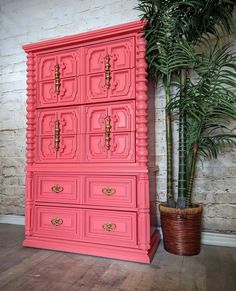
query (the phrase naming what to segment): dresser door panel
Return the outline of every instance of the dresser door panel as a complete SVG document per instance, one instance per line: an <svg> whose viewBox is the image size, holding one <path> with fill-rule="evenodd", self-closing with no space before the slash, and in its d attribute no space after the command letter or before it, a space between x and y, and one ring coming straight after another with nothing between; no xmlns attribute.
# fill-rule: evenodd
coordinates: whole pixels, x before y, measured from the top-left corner
<svg viewBox="0 0 236 291"><path fill-rule="evenodd" d="M38 72L38 94L37 103L38 107L42 107L59 106L68 105L76 103L80 103L80 99L81 97L78 91L78 82L77 77L79 71L78 66L80 51L74 51L62 53L55 53L55 55L47 56L38 56L39 69ZM56 74L55 69L57 63L59 65L59 69L58 76L60 84L59 89L59 93L56 92Z"/></svg>
<svg viewBox="0 0 236 291"><path fill-rule="evenodd" d="M81 184L80 177L73 176L67 177L63 176L50 176L50 174L43 176L39 175L36 179L36 186L35 190L36 194L36 201L48 202L69 203L76 203L78 198L76 194L79 194L80 184Z"/></svg>
<svg viewBox="0 0 236 291"><path fill-rule="evenodd" d="M91 74L100 72L104 72L105 68L105 63L106 63L105 59L108 54L110 58L110 71L116 70L120 70L126 68L134 68L134 57L135 53L134 46L134 38L128 38L124 39L112 41L108 44L104 45L105 44L92 45L86 48L85 47L86 70L86 74Z"/></svg>
<svg viewBox="0 0 236 291"><path fill-rule="evenodd" d="M100 73L98 74L88 75L86 78L86 91L85 102L89 103L90 102L97 102L107 100L108 96L107 97L108 91L108 90L105 85L105 75L104 73Z"/></svg>
<svg viewBox="0 0 236 291"><path fill-rule="evenodd" d="M38 70L38 79L39 81L46 80L50 80L55 79L55 68L57 61L57 59L55 55L51 55L49 56L40 56L37 58Z"/></svg>
<svg viewBox="0 0 236 291"><path fill-rule="evenodd" d="M38 120L37 129L37 133L40 135L37 137L38 155L40 160L50 161L51 160L55 160L56 158L55 136L55 127L57 118L57 114L55 111L51 111L47 110L48 111L42 111L38 113L38 115L37 122Z"/></svg>
<svg viewBox="0 0 236 291"><path fill-rule="evenodd" d="M38 114L39 132L38 142L39 154L39 161L50 160L66 160L70 161L77 160L77 151L81 149L79 149L78 140L78 136L80 132L80 107L76 109L70 108L72 109L55 110L48 110L42 111ZM55 139L56 132L55 130L57 119L59 122L59 145L58 150L56 150Z"/></svg>
<svg viewBox="0 0 236 291"><path fill-rule="evenodd" d="M136 207L136 181L135 177L128 176L124 177L120 176L104 176L100 177L92 176L85 176L85 187L84 204L92 205L111 206L115 208L118 207Z"/></svg>
<svg viewBox="0 0 236 291"><path fill-rule="evenodd" d="M110 84L109 88L106 87L105 80L105 74L102 73L98 74L90 75L86 76L86 92L85 101L86 103L101 102L112 101L124 99L135 99L135 72L133 68L133 70L127 69L128 70L117 71L111 72L111 77Z"/></svg>
<svg viewBox="0 0 236 291"><path fill-rule="evenodd" d="M135 247L137 244L136 217L135 213L124 212L108 211L84 210L83 220L85 220L83 224L85 228L83 232L84 237L82 238L86 241L112 245L122 246L126 246Z"/></svg>
<svg viewBox="0 0 236 291"><path fill-rule="evenodd" d="M55 126L57 118L57 113L54 111L42 111L37 114L38 118L37 119L38 123L37 130L37 134L42 135L50 135L54 136L55 132Z"/></svg>
<svg viewBox="0 0 236 291"><path fill-rule="evenodd" d="M84 136L85 144L85 151L86 161L97 162L103 161L107 160L107 156L108 156L107 152L105 148L105 138L104 134L87 134Z"/></svg>
<svg viewBox="0 0 236 291"><path fill-rule="evenodd" d="M39 160L44 161L49 161L56 160L56 152L55 141L54 136L39 136L38 139L38 152Z"/></svg>
<svg viewBox="0 0 236 291"><path fill-rule="evenodd" d="M59 149L57 152L57 160L69 160L69 161L73 160L77 160L77 150L79 150L77 146L77 136L75 135L62 135L60 138L60 144Z"/></svg>
<svg viewBox="0 0 236 291"><path fill-rule="evenodd" d="M108 159L109 161L118 162L135 162L135 133L133 132L124 132L120 133L112 133L111 135L110 146L110 150L108 150Z"/></svg>
<svg viewBox="0 0 236 291"><path fill-rule="evenodd" d="M77 72L76 73L77 68L76 52L71 52L73 53L64 53L59 55L58 57L58 61L60 72L60 78L64 78L69 77L76 76Z"/></svg>
<svg viewBox="0 0 236 291"><path fill-rule="evenodd" d="M111 76L110 87L108 91L108 99L112 100L127 99L125 100L135 98L135 72L133 68L133 70L127 69L128 70L123 70L115 71L111 72Z"/></svg>
<svg viewBox="0 0 236 291"><path fill-rule="evenodd" d="M105 105L95 105L93 106L83 106L84 110L82 114L83 117L85 122L84 122L82 126L83 126L82 132L85 133L104 133L105 131L105 121L107 114L107 106Z"/></svg>
<svg viewBox="0 0 236 291"><path fill-rule="evenodd" d="M45 237L51 237L69 239L74 239L78 237L77 232L77 211L72 209L61 208L53 207L45 207L35 206L36 214L36 218L35 233L39 235L43 235Z"/></svg>
<svg viewBox="0 0 236 291"><path fill-rule="evenodd" d="M39 85L38 105L41 107L56 106L58 102L58 97L55 91L55 82L54 80L50 80L48 81L40 82Z"/></svg>
<svg viewBox="0 0 236 291"><path fill-rule="evenodd" d="M105 142L105 134L89 134L85 135L85 153L86 161L97 162L135 162L135 132L122 132L120 133L110 133L110 149L106 149Z"/></svg>
<svg viewBox="0 0 236 291"><path fill-rule="evenodd" d="M84 106L84 113L82 113L84 116L85 124L83 128L82 132L87 133L105 133L105 124L106 118L109 114L110 118L111 132L130 131L135 131L135 101L130 101L128 102L111 103L107 103L100 105L92 105Z"/></svg>
<svg viewBox="0 0 236 291"><path fill-rule="evenodd" d="M73 109L73 108L70 109L58 110L58 119L60 123L60 135L70 134L79 134L80 132L80 115L81 109L79 106L77 109Z"/></svg>
<svg viewBox="0 0 236 291"><path fill-rule="evenodd" d="M76 78L68 78L66 79L62 79L61 81L60 92L58 96L59 104L60 106L72 104L78 104L79 102L79 96L77 87L77 83L78 83Z"/></svg>
<svg viewBox="0 0 236 291"><path fill-rule="evenodd" d="M126 68L133 68L134 66L134 57L135 51L134 49L135 47L133 38L129 38L125 39L119 40L112 42L112 44L108 46L108 52L110 56L110 60L111 70L120 70Z"/></svg>
<svg viewBox="0 0 236 291"><path fill-rule="evenodd" d="M85 48L85 61L86 71L86 75L91 74L103 72L104 74L105 68L105 58L107 54L107 47L103 45L92 45L92 46Z"/></svg>
<svg viewBox="0 0 236 291"><path fill-rule="evenodd" d="M108 114L111 118L111 132L130 131L134 131L135 129L135 103L134 101L131 101L127 102L123 102L112 104L108 104L107 106L108 110Z"/></svg>

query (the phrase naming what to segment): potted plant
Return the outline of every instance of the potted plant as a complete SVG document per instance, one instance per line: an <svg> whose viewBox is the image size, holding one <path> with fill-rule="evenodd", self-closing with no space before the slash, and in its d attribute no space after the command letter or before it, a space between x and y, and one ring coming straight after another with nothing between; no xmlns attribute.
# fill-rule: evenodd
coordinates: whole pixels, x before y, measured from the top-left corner
<svg viewBox="0 0 236 291"><path fill-rule="evenodd" d="M147 41L147 49L146 53L150 76L162 80L166 98L166 137L167 159L167 203L160 206L161 220L165 249L170 252L181 255L194 255L200 252L202 205L193 205L192 196L196 167L196 162L200 159L205 159L217 158L218 153L227 145L236 145L236 133L229 127L229 122L236 119L236 97L234 91L236 71L236 54L230 51L230 45L223 46L220 41L222 33L230 33L233 29L232 13L235 5L235 1L197 0L193 1L163 0L140 0L137 9L142 12L142 19L148 20L144 30L144 35ZM173 188L173 149L172 126L174 113L178 115L179 138L178 151L179 155L178 184L177 200Z"/></svg>

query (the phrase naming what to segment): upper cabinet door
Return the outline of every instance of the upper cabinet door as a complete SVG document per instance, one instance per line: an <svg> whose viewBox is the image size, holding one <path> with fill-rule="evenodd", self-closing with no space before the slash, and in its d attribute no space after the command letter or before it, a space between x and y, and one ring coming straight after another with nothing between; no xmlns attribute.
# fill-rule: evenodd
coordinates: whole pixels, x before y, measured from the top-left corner
<svg viewBox="0 0 236 291"><path fill-rule="evenodd" d="M82 114L84 122L82 124L81 132L86 134L89 133L94 134L101 133L105 133L106 129L106 122L109 117L109 128L110 132L135 131L135 101L128 101L126 102L108 103L92 105L88 105L84 106L82 110Z"/></svg>
<svg viewBox="0 0 236 291"><path fill-rule="evenodd" d="M39 162L54 161L78 161L78 155L80 150L79 145L80 123L80 107L76 109L70 108L71 109L55 110L43 110L38 113L37 134L38 132L37 141L37 156Z"/></svg>
<svg viewBox="0 0 236 291"><path fill-rule="evenodd" d="M135 99L135 79L134 60L135 55L134 42L133 38L124 39L113 41L109 44L105 46L102 44L92 45L84 49L85 59L85 81L83 82L86 86L85 93L85 102L97 102L128 99Z"/></svg>
<svg viewBox="0 0 236 291"><path fill-rule="evenodd" d="M135 162L134 152L135 154L135 101L127 101L125 102L100 104L84 106L82 116L84 116L84 122L82 126L82 133L84 133L84 151L85 161L92 162L100 161L107 162Z"/></svg>
<svg viewBox="0 0 236 291"><path fill-rule="evenodd" d="M37 107L45 107L58 106L71 105L80 103L80 86L81 79L80 74L80 70L81 66L80 61L80 49L75 51L68 52L62 53L56 53L51 55L43 56L39 55L37 58L38 71L37 74Z"/></svg>
<svg viewBox="0 0 236 291"><path fill-rule="evenodd" d="M132 38L129 38L125 39L119 40L112 42L112 44L108 46L108 53L110 57L110 61L111 69L114 70L121 70L127 68L133 68L134 66L134 58L135 48L134 39Z"/></svg>
<svg viewBox="0 0 236 291"><path fill-rule="evenodd" d="M85 67L85 73L86 75L90 74L94 74L104 72L105 62L105 58L108 52L107 50L107 46L101 45L92 45L92 46L85 48L85 58L86 62Z"/></svg>

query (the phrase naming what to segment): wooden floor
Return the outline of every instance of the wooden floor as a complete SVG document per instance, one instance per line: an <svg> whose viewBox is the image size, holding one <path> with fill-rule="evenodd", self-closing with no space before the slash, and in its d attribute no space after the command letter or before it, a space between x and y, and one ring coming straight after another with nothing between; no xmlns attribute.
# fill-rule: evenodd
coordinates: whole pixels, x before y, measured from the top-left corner
<svg viewBox="0 0 236 291"><path fill-rule="evenodd" d="M129 262L75 254L28 248L23 248L21 244L24 234L23 226L19 226L7 224L0 224L0 290L9 291L29 291L38 290L42 291L53 290L58 291L62 290L79 291L93 290L94 291L112 290L169 291L177 290L180 291L190 291L194 290L207 291L236 291L236 250L231 248L204 246L200 255L192 257L184 257L172 255L164 251L161 244L151 265L142 264Z"/></svg>

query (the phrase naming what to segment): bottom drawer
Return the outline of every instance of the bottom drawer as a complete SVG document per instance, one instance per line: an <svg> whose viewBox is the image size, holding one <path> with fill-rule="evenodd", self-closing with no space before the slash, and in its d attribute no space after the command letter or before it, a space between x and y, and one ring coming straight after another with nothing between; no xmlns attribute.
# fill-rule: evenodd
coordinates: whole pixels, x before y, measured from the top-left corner
<svg viewBox="0 0 236 291"><path fill-rule="evenodd" d="M53 207L49 207L35 206L35 225L34 230L35 234L39 235L43 235L45 237L72 239L78 238L78 233L77 224L78 226L77 218L80 214L80 211L71 209Z"/></svg>
<svg viewBox="0 0 236 291"><path fill-rule="evenodd" d="M107 244L121 246L128 246L135 247L137 244L137 232L136 213L126 212L107 211L95 210L83 210L83 216L84 222L83 224L84 228L83 235L83 239L90 242L97 243Z"/></svg>

